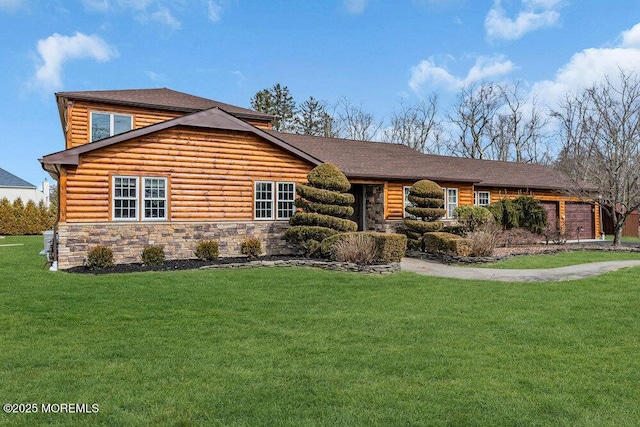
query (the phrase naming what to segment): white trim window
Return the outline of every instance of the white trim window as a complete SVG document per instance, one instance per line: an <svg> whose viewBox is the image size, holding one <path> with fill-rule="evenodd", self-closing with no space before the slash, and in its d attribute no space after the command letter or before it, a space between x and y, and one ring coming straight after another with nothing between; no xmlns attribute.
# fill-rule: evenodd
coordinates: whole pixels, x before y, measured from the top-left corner
<svg viewBox="0 0 640 427"><path fill-rule="evenodd" d="M478 191L474 192L474 205L482 207L487 207L490 203L490 192L486 191Z"/></svg>
<svg viewBox="0 0 640 427"><path fill-rule="evenodd" d="M167 178L147 177L143 178L144 183L143 194L143 220L166 220L167 216Z"/></svg>
<svg viewBox="0 0 640 427"><path fill-rule="evenodd" d="M406 210L407 207L414 207L413 203L409 201L409 197L411 186L404 186L403 188L404 196L403 213L403 217L413 219L418 218L413 215L409 214Z"/></svg>
<svg viewBox="0 0 640 427"><path fill-rule="evenodd" d="M277 220L287 220L291 218L295 212L295 206L294 204L296 195L294 182L277 182Z"/></svg>
<svg viewBox="0 0 640 427"><path fill-rule="evenodd" d="M114 176L112 186L113 190L112 203L113 220L120 221L136 221L138 217L138 177Z"/></svg>
<svg viewBox="0 0 640 427"><path fill-rule="evenodd" d="M446 198L447 206L447 217L449 218L453 218L453 215L454 211L458 206L458 189L456 188L448 188L447 191L447 200Z"/></svg>
<svg viewBox="0 0 640 427"><path fill-rule="evenodd" d="M133 116L113 113L91 112L90 117L90 127L91 131L90 140L92 142L107 138L112 136L132 130L133 126Z"/></svg>
<svg viewBox="0 0 640 427"><path fill-rule="evenodd" d="M277 220L288 220L295 212L295 183L291 182L255 181L254 186L254 219L259 220L273 220L275 215Z"/></svg>
<svg viewBox="0 0 640 427"><path fill-rule="evenodd" d="M254 192L255 196L254 201L254 218L257 220L262 220L273 219L273 201L274 197L273 186L273 182L269 181L255 181Z"/></svg>

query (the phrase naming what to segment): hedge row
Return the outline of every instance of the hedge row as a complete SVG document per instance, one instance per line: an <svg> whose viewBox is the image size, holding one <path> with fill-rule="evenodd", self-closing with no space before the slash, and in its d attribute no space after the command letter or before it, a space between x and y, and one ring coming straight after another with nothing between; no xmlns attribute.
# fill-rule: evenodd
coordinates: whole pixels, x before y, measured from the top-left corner
<svg viewBox="0 0 640 427"><path fill-rule="evenodd" d="M56 214L54 210L46 206L42 201L37 205L30 199L25 206L21 198L16 199L12 204L7 198L0 199L0 235L33 235L40 234L45 231L52 229L55 219Z"/></svg>
<svg viewBox="0 0 640 427"><path fill-rule="evenodd" d="M407 236L400 234L373 232L355 232L353 233L341 233L327 238L322 241L321 247L321 251L324 256L330 259L334 259L333 248L337 243L354 235L361 235L371 237L375 242L377 249L374 262L400 262L406 251L407 245Z"/></svg>
<svg viewBox="0 0 640 427"><path fill-rule="evenodd" d="M466 256L471 255L472 249L472 244L471 240L454 234L443 232L432 232L424 234L423 239L426 252L435 253L442 253L451 255Z"/></svg>

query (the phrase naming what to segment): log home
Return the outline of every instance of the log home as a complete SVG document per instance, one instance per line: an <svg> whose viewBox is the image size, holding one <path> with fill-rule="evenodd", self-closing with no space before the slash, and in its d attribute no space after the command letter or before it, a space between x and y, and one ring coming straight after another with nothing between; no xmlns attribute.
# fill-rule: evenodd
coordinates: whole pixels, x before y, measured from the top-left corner
<svg viewBox="0 0 640 427"><path fill-rule="evenodd" d="M393 231L404 216L408 189L415 181L426 178L435 181L444 188L447 218L451 218L456 206L474 204L482 206L506 197L528 194L540 200L549 213L550 223L566 228L571 237L594 238L600 233L600 212L593 205L562 194L569 184L563 176L546 166L426 155L401 145L287 134L271 130L273 116L164 88L155 89L56 93L56 97L65 141L64 150L42 157L41 164L59 184L59 216L56 227L58 245L56 253L59 269L81 265L90 249L98 244L110 245L118 263L138 262L143 247L148 244L163 244L168 258L191 258L198 239L219 240L221 256L239 256L241 240L246 237L258 237L269 255L292 251L282 237L294 212L295 185L306 182L306 175L315 166L327 162L337 165L349 179L356 199L354 218L361 230Z"/></svg>

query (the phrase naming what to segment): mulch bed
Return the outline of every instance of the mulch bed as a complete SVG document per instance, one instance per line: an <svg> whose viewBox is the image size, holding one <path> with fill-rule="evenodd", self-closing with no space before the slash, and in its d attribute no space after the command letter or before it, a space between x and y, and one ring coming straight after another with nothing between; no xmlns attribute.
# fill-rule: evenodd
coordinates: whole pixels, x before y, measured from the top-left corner
<svg viewBox="0 0 640 427"><path fill-rule="evenodd" d="M74 267L64 270L66 272L84 274L101 274L142 272L151 271L172 271L198 269L206 266L245 263L253 261L268 261L287 260L292 258L289 256L262 256L253 258L243 257L225 257L212 261L205 261L198 259L190 259L168 260L161 265L145 265L141 263L122 264L118 264L111 267L99 269L90 269L85 266Z"/></svg>

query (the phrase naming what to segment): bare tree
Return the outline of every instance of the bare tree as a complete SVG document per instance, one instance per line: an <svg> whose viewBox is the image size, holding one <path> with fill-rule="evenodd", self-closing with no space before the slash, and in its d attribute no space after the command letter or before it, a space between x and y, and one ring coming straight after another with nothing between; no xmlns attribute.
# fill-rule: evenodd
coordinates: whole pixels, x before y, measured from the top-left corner
<svg viewBox="0 0 640 427"><path fill-rule="evenodd" d="M441 154L442 130L440 122L437 117L438 109L438 96L433 94L425 101L421 101L412 105L407 105L402 99L400 103L400 110L394 112L390 118L390 127L384 130L383 135L384 142L400 144L406 145L421 152L426 153Z"/></svg>
<svg viewBox="0 0 640 427"><path fill-rule="evenodd" d="M637 73L627 74L621 70L618 79L605 78L600 82L578 94L568 95L558 110L552 112L552 116L559 120L563 144L559 166L575 183L576 194L589 196L597 199L613 220L614 234L613 245L620 245L622 230L629 215L640 207L640 82Z"/></svg>
<svg viewBox="0 0 640 427"><path fill-rule="evenodd" d="M492 141L490 131L491 125L495 115L503 104L502 90L498 85L491 83L473 83L463 88L458 95L456 103L454 107L455 111L447 117L455 129L452 133L449 143L451 152L462 157L484 159L492 158Z"/></svg>
<svg viewBox="0 0 640 427"><path fill-rule="evenodd" d="M361 106L353 105L350 101L343 97L337 102L334 116L336 119L338 131L337 134L342 137L349 139L369 141L374 139L381 127L381 123L377 122L372 115L363 111Z"/></svg>
<svg viewBox="0 0 640 427"><path fill-rule="evenodd" d="M512 85L503 85L499 86L502 99L502 107L493 120L489 129L491 144L492 158L496 160L532 163L549 163L549 148L546 142L544 131L548 121L538 108L535 97L527 98L522 92L519 81Z"/></svg>

